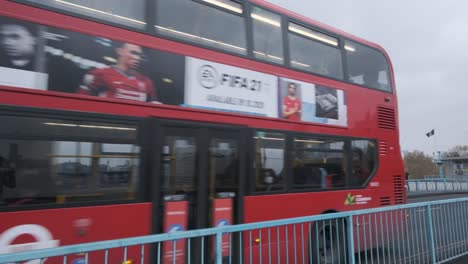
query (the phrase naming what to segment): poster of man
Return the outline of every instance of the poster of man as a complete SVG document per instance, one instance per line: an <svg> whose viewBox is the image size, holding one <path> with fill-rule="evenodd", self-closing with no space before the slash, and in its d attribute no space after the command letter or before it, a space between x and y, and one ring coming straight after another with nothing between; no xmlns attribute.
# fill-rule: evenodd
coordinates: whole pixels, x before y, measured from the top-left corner
<svg viewBox="0 0 468 264"><path fill-rule="evenodd" d="M35 66L35 58L37 42L36 43L38 31L37 27L31 24L23 23L16 21L0 21L0 66L22 70L33 71Z"/></svg>
<svg viewBox="0 0 468 264"><path fill-rule="evenodd" d="M282 117L289 120L294 121L300 121L301 119L302 107L302 103L300 94L300 86L298 83L286 81L282 81L281 83L283 87L282 89L282 101L281 99L282 104L281 109Z"/></svg>
<svg viewBox="0 0 468 264"><path fill-rule="evenodd" d="M78 93L103 97L151 102L159 103L156 96L156 90L151 79L137 71L143 56L143 48L137 45L126 43L122 43L116 48L117 60L116 64L109 67L93 69L84 76L82 84L78 87Z"/></svg>

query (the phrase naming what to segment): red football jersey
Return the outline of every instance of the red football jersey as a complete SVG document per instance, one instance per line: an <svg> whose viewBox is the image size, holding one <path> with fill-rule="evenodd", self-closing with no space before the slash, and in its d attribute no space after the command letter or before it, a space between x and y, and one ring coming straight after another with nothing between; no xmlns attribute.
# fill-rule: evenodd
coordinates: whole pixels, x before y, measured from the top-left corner
<svg viewBox="0 0 468 264"><path fill-rule="evenodd" d="M78 93L103 97L142 101L157 101L155 88L151 80L147 77L138 73L130 75L114 67L107 67L109 68L94 69L86 74L81 85L80 85Z"/></svg>
<svg viewBox="0 0 468 264"><path fill-rule="evenodd" d="M283 100L283 107L285 107L285 111L287 112L291 111L297 107L298 112L295 113L289 116L285 116L285 118L290 119L288 120L300 121L301 102L300 101L297 97L293 99L292 100L289 96L285 96Z"/></svg>

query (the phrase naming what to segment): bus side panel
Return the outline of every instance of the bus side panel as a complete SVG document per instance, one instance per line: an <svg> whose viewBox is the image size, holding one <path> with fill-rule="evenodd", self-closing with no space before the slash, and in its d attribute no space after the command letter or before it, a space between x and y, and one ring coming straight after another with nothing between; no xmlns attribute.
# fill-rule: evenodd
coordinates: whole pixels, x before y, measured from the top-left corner
<svg viewBox="0 0 468 264"><path fill-rule="evenodd" d="M0 213L0 254L34 250L83 243L131 237L136 236L149 235L151 231L151 203L146 203L132 204L103 206L68 208L10 212ZM116 249L109 251L109 263L121 263L124 259L124 249ZM134 263L140 263L140 257L141 247L133 247L128 249L126 260L130 260ZM104 263L104 252L89 253L89 263ZM69 263L75 262L80 264L86 257L83 253L66 257ZM62 258L53 258L46 263L63 263ZM148 260L148 254L146 253L144 258ZM148 252L148 246L144 251Z"/></svg>
<svg viewBox="0 0 468 264"><path fill-rule="evenodd" d="M245 210L244 219L245 223L315 215L332 212L339 212L372 208L379 206L378 194L372 189L364 189L360 190L352 190L319 192L286 194L249 196L245 197ZM262 254L262 261L269 258L267 252L272 252L271 256L275 261L279 258L282 262L288 260L293 263L296 261L302 262L302 258L309 259L310 251L310 242L317 239L317 237L311 237L312 230L314 230L314 222L309 222L303 224L289 225L287 235L285 227L279 227L279 240L276 227L270 230L270 240L268 243L268 230L263 230L262 235L256 230L244 233L244 257L249 259L251 254L253 259L259 260ZM340 220L326 220L322 225L333 224L340 225L341 229L346 231L345 223ZM361 240L364 234L364 229L355 227L355 242L359 232ZM363 244L356 248L357 252L368 248L372 245L369 243L365 246ZM353 196L356 202L352 204L346 204L347 196ZM376 230L381 230L378 225ZM318 237L319 241L324 238Z"/></svg>

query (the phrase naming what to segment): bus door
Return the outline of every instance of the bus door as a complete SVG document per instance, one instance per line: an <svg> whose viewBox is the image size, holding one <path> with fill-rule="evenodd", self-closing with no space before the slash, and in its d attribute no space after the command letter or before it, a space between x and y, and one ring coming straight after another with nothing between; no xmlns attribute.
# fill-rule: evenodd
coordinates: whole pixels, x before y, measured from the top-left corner
<svg viewBox="0 0 468 264"><path fill-rule="evenodd" d="M155 153L157 157L156 182L160 182L159 187L153 184L153 186L159 189L153 197L156 209L155 218L159 232L163 233L197 229L241 223L242 189L242 171L245 171L245 145L242 141L246 139L244 128L233 128L222 126L207 126L195 123L181 123L163 121L155 128L158 132L156 147L159 153ZM190 240L191 261L197 263L204 263L213 257L213 238ZM188 245L187 241L181 241L177 243L175 252L173 243L166 243L162 249L162 257L171 263L175 254L177 263L186 263L187 259ZM223 240L223 256L228 256L231 251L232 255L236 249L229 244L233 239L227 235ZM202 249L204 254L204 261L200 258Z"/></svg>

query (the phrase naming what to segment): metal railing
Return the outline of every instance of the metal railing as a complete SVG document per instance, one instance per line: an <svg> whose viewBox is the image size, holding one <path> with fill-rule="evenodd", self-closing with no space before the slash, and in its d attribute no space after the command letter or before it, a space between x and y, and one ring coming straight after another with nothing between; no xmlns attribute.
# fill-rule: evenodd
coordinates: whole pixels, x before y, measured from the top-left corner
<svg viewBox="0 0 468 264"><path fill-rule="evenodd" d="M0 255L0 263L16 263L29 260L36 260L28 263L110 263L268 263L426 263L443 263L468 254L468 198L454 199L418 203L304 217L197 230L170 233L75 245L19 253Z"/></svg>
<svg viewBox="0 0 468 264"><path fill-rule="evenodd" d="M416 180L406 180L407 193L424 193L447 192L468 192L468 179L420 179Z"/></svg>

